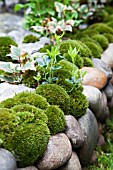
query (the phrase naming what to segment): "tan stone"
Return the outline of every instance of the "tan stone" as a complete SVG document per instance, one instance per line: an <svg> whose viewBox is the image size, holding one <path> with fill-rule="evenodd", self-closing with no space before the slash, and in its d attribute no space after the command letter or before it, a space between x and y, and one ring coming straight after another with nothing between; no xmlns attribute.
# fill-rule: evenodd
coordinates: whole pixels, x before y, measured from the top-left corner
<svg viewBox="0 0 113 170"><path fill-rule="evenodd" d="M88 67L84 67L80 70L85 71L87 72L84 77L82 83L84 85L88 85L93 86L99 89L101 89L106 85L107 81L107 76L102 71L97 68Z"/></svg>

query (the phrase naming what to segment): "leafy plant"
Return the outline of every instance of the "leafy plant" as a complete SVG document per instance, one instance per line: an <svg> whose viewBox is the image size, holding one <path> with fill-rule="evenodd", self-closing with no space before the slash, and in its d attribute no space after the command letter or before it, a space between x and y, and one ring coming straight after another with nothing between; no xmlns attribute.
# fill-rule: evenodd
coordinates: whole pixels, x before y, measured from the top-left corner
<svg viewBox="0 0 113 170"><path fill-rule="evenodd" d="M70 91L68 92L70 92L75 88L79 88L81 86L81 82L82 82L84 75L85 77L86 71L83 72L77 68L75 69L74 65L76 58L77 54L78 56L78 52L75 46L74 50L70 44L70 46L68 52L68 53L71 58L73 65L72 75L71 79L66 79L67 82L72 84L72 87Z"/></svg>
<svg viewBox="0 0 113 170"><path fill-rule="evenodd" d="M3 72L0 76L0 78L3 82L4 81L11 83L17 83L21 82L22 78L22 76L26 70L36 70L34 63L34 61L31 57L27 52L22 52L21 49L15 46L11 45L11 53L6 56L8 56L12 57L11 58L13 62L14 60L16 63L9 62L5 62L1 63L3 62L0 63L0 67Z"/></svg>

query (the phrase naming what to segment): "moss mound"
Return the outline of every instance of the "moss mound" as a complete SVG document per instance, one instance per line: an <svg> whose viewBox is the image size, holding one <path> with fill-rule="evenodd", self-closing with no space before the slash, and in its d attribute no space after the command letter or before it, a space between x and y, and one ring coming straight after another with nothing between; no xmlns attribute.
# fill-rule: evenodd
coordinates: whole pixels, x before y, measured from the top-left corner
<svg viewBox="0 0 113 170"><path fill-rule="evenodd" d="M34 43L40 40L39 39L39 38L31 34L27 35L26 35L23 40L23 43Z"/></svg>
<svg viewBox="0 0 113 170"><path fill-rule="evenodd" d="M22 105L17 105L11 108L17 113L18 111L19 113L23 112L21 113L25 112L29 112L31 115L32 119L36 120L37 119L41 120L46 123L48 122L48 119L45 113L42 109L37 108L34 106L27 104L20 104Z"/></svg>
<svg viewBox="0 0 113 170"><path fill-rule="evenodd" d="M46 111L46 114L48 118L48 126L50 130L50 133L53 135L58 133L64 131L66 126L66 122L65 117L63 111L59 108L57 107L59 106L52 105L48 107Z"/></svg>
<svg viewBox="0 0 113 170"><path fill-rule="evenodd" d="M87 48L91 48L89 49L93 52L92 53L95 58L101 58L100 48L98 47L99 46L92 42L85 42L85 44L89 47Z"/></svg>
<svg viewBox="0 0 113 170"><path fill-rule="evenodd" d="M62 67L62 69L65 69L70 71L70 72L74 71L72 70L78 68L72 63L66 60L60 60L57 64L57 65Z"/></svg>
<svg viewBox="0 0 113 170"><path fill-rule="evenodd" d="M21 104L28 104L32 105L41 109L44 109L45 110L49 105L46 99L46 98L43 97L39 95L34 92L30 92L26 91L27 92L22 92L17 94L17 95L14 96L14 100L18 102L17 103L16 105Z"/></svg>
<svg viewBox="0 0 113 170"><path fill-rule="evenodd" d="M8 36L4 36L6 37L0 37L0 61L12 61L10 57L9 56L5 56L10 53L10 45L12 45L17 46L16 42L11 38Z"/></svg>
<svg viewBox="0 0 113 170"><path fill-rule="evenodd" d="M14 106L17 105L17 101L15 100L13 99L15 98L9 98L5 100L0 103L0 107L3 108L9 108L9 109Z"/></svg>
<svg viewBox="0 0 113 170"><path fill-rule="evenodd" d="M9 109L0 109L0 141L3 141L0 143L0 147L4 148L12 152L15 157L17 161L18 167L24 167L33 165L35 161L39 159L41 157L45 150L47 146L50 135L50 132L46 124L38 119L36 122L32 123L32 119L30 119L29 114L31 113L27 112L23 112L26 113L22 115L25 115L29 115L28 117L25 118L25 116L24 117L24 123L22 120L23 118L21 114L17 114L19 115L17 117L16 114L10 112ZM22 125L21 123L22 121Z"/></svg>
<svg viewBox="0 0 113 170"><path fill-rule="evenodd" d="M113 43L113 35L109 33L104 33L103 35L108 39L109 43Z"/></svg>
<svg viewBox="0 0 113 170"><path fill-rule="evenodd" d="M71 92L70 97L70 109L69 113L74 116L74 117L78 119L79 118L82 116L86 113L86 109L88 108L88 102L85 95L81 92L81 88L79 91L79 89L75 89Z"/></svg>
<svg viewBox="0 0 113 170"><path fill-rule="evenodd" d="M104 50L108 47L109 43L107 38L103 35L97 34L99 35L95 35L91 37L98 42L101 46L103 49Z"/></svg>
<svg viewBox="0 0 113 170"><path fill-rule="evenodd" d="M65 114L68 114L69 109L70 105L70 100L69 96L63 88L56 84L41 84L43 85L39 85L36 89L36 93L46 98L50 105L57 105L63 110Z"/></svg>
<svg viewBox="0 0 113 170"><path fill-rule="evenodd" d="M92 24L90 27L91 29L95 29L97 31L101 34L105 33L109 33L113 34L113 29L106 24L104 23L94 23L96 24Z"/></svg>
<svg viewBox="0 0 113 170"><path fill-rule="evenodd" d="M62 41L59 46L61 47L59 47L61 54L69 53L68 52L68 50L70 46L71 45L73 49L76 47L78 51L78 55L81 57L85 57L92 58L93 56L90 50L85 44L80 41L76 40L65 40L67 41Z"/></svg>
<svg viewBox="0 0 113 170"><path fill-rule="evenodd" d="M94 35L100 33L96 30L93 30L89 28L88 28L84 30L83 29L83 34L88 35L88 37L82 37L80 37L85 39L86 38L86 39Z"/></svg>
<svg viewBox="0 0 113 170"><path fill-rule="evenodd" d="M113 29L113 20L109 22L106 24Z"/></svg>
<svg viewBox="0 0 113 170"><path fill-rule="evenodd" d="M89 67L93 67L93 63L91 59L90 58L84 57L84 66Z"/></svg>

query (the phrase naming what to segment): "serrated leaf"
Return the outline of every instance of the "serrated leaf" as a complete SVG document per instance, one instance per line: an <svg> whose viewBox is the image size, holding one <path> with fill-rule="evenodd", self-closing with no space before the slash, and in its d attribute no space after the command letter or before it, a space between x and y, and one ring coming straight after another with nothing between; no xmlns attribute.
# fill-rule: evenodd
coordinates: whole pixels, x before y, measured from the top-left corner
<svg viewBox="0 0 113 170"><path fill-rule="evenodd" d="M21 57L21 52L20 48L19 48L15 46L11 45L11 49L10 47L11 53L7 54L8 57L9 55L12 59L13 60L17 60L18 62L20 55Z"/></svg>

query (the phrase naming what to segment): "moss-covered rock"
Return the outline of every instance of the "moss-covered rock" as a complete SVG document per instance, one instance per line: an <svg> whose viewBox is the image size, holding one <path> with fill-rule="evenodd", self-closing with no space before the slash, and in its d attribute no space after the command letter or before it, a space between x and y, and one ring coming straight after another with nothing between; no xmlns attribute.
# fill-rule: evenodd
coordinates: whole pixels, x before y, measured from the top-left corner
<svg viewBox="0 0 113 170"><path fill-rule="evenodd" d="M49 105L46 99L46 98L43 97L39 95L34 92L30 92L26 91L27 92L22 92L17 94L17 95L14 96L14 100L18 102L17 103L16 105L21 104L28 104L32 105L41 109L44 109L45 110Z"/></svg>
<svg viewBox="0 0 113 170"><path fill-rule="evenodd" d="M34 43L40 40L39 39L39 38L33 35L34 34L28 34L30 35L26 35L23 40L23 43Z"/></svg>
<svg viewBox="0 0 113 170"><path fill-rule="evenodd" d="M16 42L11 38L8 36L4 36L6 37L0 37L0 61L12 61L10 57L9 56L5 56L10 53L10 45L12 45L17 46Z"/></svg>
<svg viewBox="0 0 113 170"><path fill-rule="evenodd" d="M83 34L85 33L81 30L79 30L79 32L78 30L74 36L74 40L79 40L84 37L85 38L89 37L88 36L87 34Z"/></svg>
<svg viewBox="0 0 113 170"><path fill-rule="evenodd" d="M109 33L104 33L103 35L108 39L109 43L113 43L113 35Z"/></svg>
<svg viewBox="0 0 113 170"><path fill-rule="evenodd" d="M48 122L48 119L44 111L44 110L38 108L34 106L27 104L20 104L22 105L17 105L11 108L12 109L17 113L21 115L21 116L25 115L24 112L28 112L28 116L31 115L32 119L32 121L37 119L41 120L46 123ZM26 119L26 118L27 117L23 118Z"/></svg>
<svg viewBox="0 0 113 170"><path fill-rule="evenodd" d="M91 37L98 42L101 46L103 49L104 50L108 47L109 43L107 38L103 35L98 34Z"/></svg>
<svg viewBox="0 0 113 170"><path fill-rule="evenodd" d="M42 121L37 119L37 121L33 123L31 119L28 119L29 116L25 118L25 116L23 113L24 118L24 122L22 122L23 117L18 114L18 116L12 112L9 111L9 109L0 109L0 147L4 148L12 152L12 153L15 157L17 161L18 167L24 167L33 165L35 161L36 161L41 157L45 150L47 146L50 135L50 132L48 128L46 123L42 122ZM23 112L28 115L29 112Z"/></svg>
<svg viewBox="0 0 113 170"><path fill-rule="evenodd" d="M52 135L56 134L65 130L66 124L65 116L63 112L58 106L53 105L49 106L46 110L46 114L48 118L48 126L50 130L50 132Z"/></svg>
<svg viewBox="0 0 113 170"><path fill-rule="evenodd" d="M66 91L63 88L56 84L41 84L43 85L39 85L36 89L36 93L46 98L50 105L58 105L60 109L61 108L64 112L66 114L68 114L70 105L70 98Z"/></svg>
<svg viewBox="0 0 113 170"><path fill-rule="evenodd" d="M106 24L104 23L94 23L96 24L92 24L90 27L91 29L95 29L97 31L101 34L105 33L109 33L113 34L113 29Z"/></svg>
<svg viewBox="0 0 113 170"><path fill-rule="evenodd" d="M59 49L62 55L63 54L68 53L68 52L70 45L71 45L73 49L76 47L78 52L78 55L81 57L85 57L92 58L93 56L90 50L85 44L80 41L76 40L65 40L67 41L63 41L58 45L60 46Z"/></svg>
<svg viewBox="0 0 113 170"><path fill-rule="evenodd" d="M82 37L80 37L85 39L86 38L86 39L89 38L94 35L100 33L96 30L93 30L89 28L88 28L84 30L83 29L83 34L88 35L88 37Z"/></svg>
<svg viewBox="0 0 113 170"><path fill-rule="evenodd" d="M97 44L96 46L96 44L92 42L86 42L88 41L84 42L88 47L89 49L90 47L90 51L91 50L94 57L97 58L101 58L100 48L99 48Z"/></svg>
<svg viewBox="0 0 113 170"><path fill-rule="evenodd" d="M70 70L64 69L60 68L62 69L57 70L54 72L54 76L58 78L59 79L64 79L62 80L66 79L70 79L72 76L72 72L68 71Z"/></svg>

